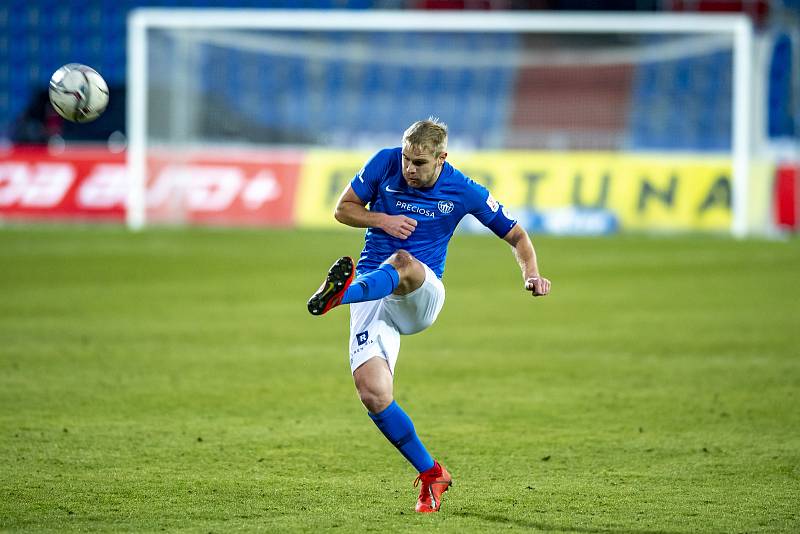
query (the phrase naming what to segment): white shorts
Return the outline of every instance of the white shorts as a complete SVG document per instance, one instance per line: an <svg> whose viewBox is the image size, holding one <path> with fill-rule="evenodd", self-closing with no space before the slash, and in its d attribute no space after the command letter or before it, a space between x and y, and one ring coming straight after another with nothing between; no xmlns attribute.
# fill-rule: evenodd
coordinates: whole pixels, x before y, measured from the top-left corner
<svg viewBox="0 0 800 534"><path fill-rule="evenodd" d="M443 307L445 296L443 283L428 266L423 264L426 272L425 280L421 287L406 295L400 296L392 294L379 300L355 303L350 304L350 339L349 348L351 372L373 357L378 356L386 360L393 375L400 347L400 335L408 335L417 333L425 329L433 323Z"/></svg>

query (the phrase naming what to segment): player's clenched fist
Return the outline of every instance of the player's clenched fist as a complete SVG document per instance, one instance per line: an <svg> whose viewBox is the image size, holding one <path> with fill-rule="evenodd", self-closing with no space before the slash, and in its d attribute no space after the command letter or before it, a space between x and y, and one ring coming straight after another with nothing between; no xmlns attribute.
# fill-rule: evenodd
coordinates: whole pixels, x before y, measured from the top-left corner
<svg viewBox="0 0 800 534"><path fill-rule="evenodd" d="M413 233L417 224L417 221L411 218L401 215L386 215L380 228L390 235L397 238L405 240Z"/></svg>
<svg viewBox="0 0 800 534"><path fill-rule="evenodd" d="M526 280L525 287L526 290L531 291L533 296L544 296L549 294L551 284L549 280L545 278L541 277L531 277Z"/></svg>

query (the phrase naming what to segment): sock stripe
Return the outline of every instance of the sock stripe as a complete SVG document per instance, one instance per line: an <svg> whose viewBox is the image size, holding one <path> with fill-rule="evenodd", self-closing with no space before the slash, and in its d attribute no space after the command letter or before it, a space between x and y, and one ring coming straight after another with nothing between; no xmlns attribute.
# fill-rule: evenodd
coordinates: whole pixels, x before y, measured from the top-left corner
<svg viewBox="0 0 800 534"><path fill-rule="evenodd" d="M415 433L411 432L410 432L395 442L393 442L393 445L398 448L401 448L415 438Z"/></svg>

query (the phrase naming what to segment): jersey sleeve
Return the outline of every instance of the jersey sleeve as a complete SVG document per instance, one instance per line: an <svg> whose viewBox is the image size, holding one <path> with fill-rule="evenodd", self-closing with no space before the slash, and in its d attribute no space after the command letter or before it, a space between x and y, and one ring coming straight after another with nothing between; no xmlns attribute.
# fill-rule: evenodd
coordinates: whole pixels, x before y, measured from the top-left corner
<svg viewBox="0 0 800 534"><path fill-rule="evenodd" d="M380 182L386 175L390 166L392 151L391 149L383 149L372 156L353 178L350 184L352 189L361 200L367 203L373 202L380 188Z"/></svg>
<svg viewBox="0 0 800 534"><path fill-rule="evenodd" d="M496 200L485 187L469 179L471 207L469 212L496 235L501 238L505 237L510 230L517 224L517 220L511 218L501 203Z"/></svg>

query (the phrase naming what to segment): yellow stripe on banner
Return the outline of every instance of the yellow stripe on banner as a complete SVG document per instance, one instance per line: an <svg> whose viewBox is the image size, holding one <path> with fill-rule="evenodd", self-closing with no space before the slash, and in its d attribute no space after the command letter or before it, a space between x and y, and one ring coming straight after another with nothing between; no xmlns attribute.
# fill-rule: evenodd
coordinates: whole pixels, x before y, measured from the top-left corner
<svg viewBox="0 0 800 534"><path fill-rule="evenodd" d="M343 191L370 156L370 153L311 150L306 156L300 175L300 181L295 203L296 222L299 226L312 227L320 227L340 225L332 216L339 197Z"/></svg>
<svg viewBox="0 0 800 534"><path fill-rule="evenodd" d="M671 154L634 155L611 153L504 152L487 152L452 156L450 161L464 172L492 189L494 197L514 209L529 209L540 212L561 208L601 209L616 215L622 229L711 229L728 230L731 223L730 160L722 157L678 156Z"/></svg>
<svg viewBox="0 0 800 534"><path fill-rule="evenodd" d="M512 210L529 210L540 213L567 208L603 210L616 216L621 229L636 230L729 230L731 223L731 161L727 157L652 153L634 155L621 153L579 152L488 151L450 154L448 160L457 168L492 191L493 196ZM296 209L298 224L305 226L327 226L335 224L332 213L340 193L369 157L369 153L353 152L311 151L302 170ZM762 168L758 173L766 184L770 169Z"/></svg>

